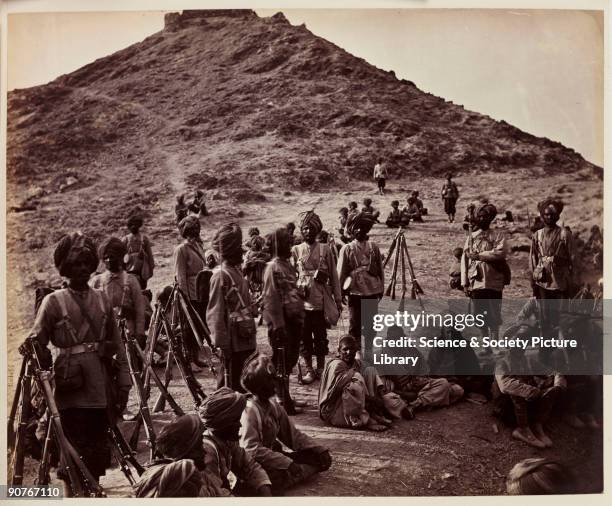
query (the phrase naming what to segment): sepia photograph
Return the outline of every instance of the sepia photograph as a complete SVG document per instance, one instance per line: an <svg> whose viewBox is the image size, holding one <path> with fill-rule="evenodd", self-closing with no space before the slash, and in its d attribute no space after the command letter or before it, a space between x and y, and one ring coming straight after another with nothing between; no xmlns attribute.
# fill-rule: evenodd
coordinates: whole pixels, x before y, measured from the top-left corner
<svg viewBox="0 0 612 506"><path fill-rule="evenodd" d="M6 498L35 497L471 496L600 494L604 493L603 336L604 96L604 1L596 10L501 8L375 8L178 9L174 10L7 12L2 21L6 47L6 341L7 429Z"/></svg>

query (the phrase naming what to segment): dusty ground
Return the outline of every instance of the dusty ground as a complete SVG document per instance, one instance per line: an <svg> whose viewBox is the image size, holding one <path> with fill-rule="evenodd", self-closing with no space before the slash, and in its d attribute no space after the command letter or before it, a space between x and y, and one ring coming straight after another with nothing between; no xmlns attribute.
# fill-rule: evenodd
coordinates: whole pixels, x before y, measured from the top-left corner
<svg viewBox="0 0 612 506"><path fill-rule="evenodd" d="M602 433L579 433L559 423L553 423L550 432L555 442L554 449L539 451L512 440L508 429L501 427L499 434L494 431L489 405L480 406L464 401L451 408L420 414L413 422L402 421L383 435L325 427L318 417L316 406L318 384L298 387L293 376L292 385L295 396L310 403L305 413L293 418L299 427L329 445L335 462L330 471L292 491L291 495L459 495L503 494L505 475L516 462L527 457L539 455L558 457L580 469L584 492L598 492L602 486ZM449 296L447 273L452 248L463 243L464 237L460 223L448 224L437 195L442 181L423 178L418 181L391 181L386 197L375 196L372 184L358 182L326 192L270 191L265 202L237 204L244 215L239 221L244 230L256 224L264 233L297 217L300 211L313 208L320 214L327 229L333 230L337 222L337 209L349 200L361 201L365 196L372 196L376 207L385 215L391 199L404 199L408 190L418 188L430 212L425 223L411 225L406 235L417 275L428 298ZM458 180L462 197L457 205L460 217L470 199L488 195L501 211L510 208L518 219L516 231L508 236L511 244L528 244L524 229L528 209L534 215L536 202L545 187L553 195L564 185L561 195L567 203L564 219L575 230L584 230L594 223L600 224L601 182L560 176L545 180L517 171L508 182L501 175L480 175L469 180L465 177ZM17 247L9 248L9 261L19 269L9 288L9 362L14 369L18 361L16 346L32 323L33 287L37 282L30 274L49 262L39 251L16 253ZM146 232L152 238L158 266L152 283L155 290L172 281L171 251L178 240L173 224L172 197L171 191L155 205ZM518 252L509 258L514 280L506 292L507 297L528 297L528 282L523 273L528 253ZM209 201L211 216L203 219L203 237L208 242L215 227L228 218L225 201ZM103 479L110 495L124 495L130 492L127 482L115 468ZM377 224L370 237L386 251L394 232ZM190 409L190 400L184 388L177 386L171 390L185 409ZM173 164L168 165L174 172L172 191L188 189ZM330 332L330 349L335 347L346 321ZM210 374L200 373L206 391L213 389ZM162 424L171 418L169 412L155 416L156 423ZM260 327L258 337L262 347L267 346L264 328ZM10 228L9 244L17 244L16 230ZM13 370L9 370L9 392L13 387ZM144 444L140 448L141 461L147 460ZM39 279L49 280L48 274L38 274ZM583 220L578 224L576 209ZM20 213L27 223L27 213Z"/></svg>

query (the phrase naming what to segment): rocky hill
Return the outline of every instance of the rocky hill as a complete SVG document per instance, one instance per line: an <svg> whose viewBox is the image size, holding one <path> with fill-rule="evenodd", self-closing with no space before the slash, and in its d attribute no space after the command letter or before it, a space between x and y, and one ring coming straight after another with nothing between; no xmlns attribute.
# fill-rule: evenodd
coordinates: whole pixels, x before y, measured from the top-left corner
<svg viewBox="0 0 612 506"><path fill-rule="evenodd" d="M189 184L207 189L222 187L250 187L259 184L284 184L309 189L352 178L369 177L376 156L388 158L392 173L437 175L450 169L456 172L480 170L505 172L527 167L545 171L572 171L595 168L574 151L548 139L536 137L418 89L414 84L373 66L312 33L304 26L291 26L282 13L265 19L248 10L226 11L186 11L166 15L165 29L136 44L100 59L46 85L10 92L8 106L8 171L11 184L40 186L47 191L57 191L71 175L79 181L76 187L93 186L108 170L117 176L118 193L163 182L157 177L176 173L158 170L174 161ZM155 197L141 199L145 207Z"/></svg>
<svg viewBox="0 0 612 506"><path fill-rule="evenodd" d="M532 136L508 124L474 112L418 89L415 84L375 67L310 32L305 26L292 26L281 13L262 19L251 10L208 10L166 14L165 29L137 43L42 86L10 92L8 99L8 172L9 252L19 253L51 247L63 232L79 229L98 237L123 230L127 213L137 207L156 220L150 233L175 236L171 215L175 194L199 188L206 190L206 198L213 201L218 216L240 217L240 206L262 202L275 192L350 189L349 180L369 179L377 156L385 157L394 176L411 180L436 177L450 170L457 173L557 174L570 173L585 180L600 177L602 170L585 161L578 153L548 139Z"/></svg>

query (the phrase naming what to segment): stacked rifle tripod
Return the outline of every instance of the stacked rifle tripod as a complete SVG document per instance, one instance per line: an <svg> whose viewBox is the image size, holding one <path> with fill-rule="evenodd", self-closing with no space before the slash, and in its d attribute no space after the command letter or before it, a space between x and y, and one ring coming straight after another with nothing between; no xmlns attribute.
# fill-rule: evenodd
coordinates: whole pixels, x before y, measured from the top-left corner
<svg viewBox="0 0 612 506"><path fill-rule="evenodd" d="M196 410L207 396L192 371L183 337L189 332L207 355L207 362L211 373L217 375L212 360L215 351L206 326L176 283L166 300L157 300L144 351L128 330L126 320L120 313L117 318L122 342L126 353L132 385L137 398L138 408L134 428L128 444L114 420L110 424L108 435L114 457L130 485L134 486L144 469L135 456L143 424L151 462L156 456L155 445L156 436L148 401L151 393L151 380L155 383L160 392L152 412L163 411L167 401L176 416L184 415L183 410L169 392L168 388L173 378L173 367L177 367L182 381L186 384ZM29 338L20 350L24 355L8 421L8 439L10 484L16 486L23 484L28 429L44 413L43 420L47 420L46 434L36 480L37 486L49 485L52 454L59 454L59 466L67 478L73 497L105 497L104 492L83 462L80 456L63 430L58 409L53 394L52 373L44 367L40 357L42 351L35 339ZM162 379L153 367L154 352L162 345L167 340L167 360L164 374ZM33 392L42 399L41 408L35 410L33 404Z"/></svg>
<svg viewBox="0 0 612 506"><path fill-rule="evenodd" d="M382 268L385 268L393 256L392 272L391 279L385 291L385 296L390 296L392 300L396 300L396 288L401 272L401 302L405 299L408 289L410 283L411 299L418 299L422 308L424 306L421 297L424 292L417 280L414 269L408 250L403 228L400 228L394 238L392 242ZM408 272L409 279L405 276Z"/></svg>

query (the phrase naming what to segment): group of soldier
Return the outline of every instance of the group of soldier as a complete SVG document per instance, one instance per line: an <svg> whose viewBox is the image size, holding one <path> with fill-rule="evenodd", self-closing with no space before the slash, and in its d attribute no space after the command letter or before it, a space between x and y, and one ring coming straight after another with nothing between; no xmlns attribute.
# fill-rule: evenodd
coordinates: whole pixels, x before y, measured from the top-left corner
<svg viewBox="0 0 612 506"><path fill-rule="evenodd" d="M218 227L208 250L199 236L203 202L177 217L182 242L173 250L175 282L205 326L221 362L216 390L205 399L197 414L183 415L165 427L157 438L157 458L142 476L135 493L144 497L279 494L287 488L331 466L331 456L325 445L297 429L289 417L300 413L301 402L291 397L288 378L301 356L306 372L301 381L306 384L319 380L319 415L324 422L337 427L385 431L399 418L412 419L419 409L450 405L470 391L471 386L457 377L430 377L424 369L407 376L382 376L366 361L374 335L370 324L384 291L383 254L368 234L379 219L369 200L360 212L354 207L341 215L341 247L329 241L320 217L311 209L299 216L300 241L294 235L295 226L283 226L262 237L257 229L250 229L246 250L241 227L235 222ZM134 215L127 222L130 233L122 238L109 237L99 244L79 232L62 237L54 253L55 266L67 281L66 287L48 294L39 308L30 337L43 346L52 345L56 402L67 434L94 477L99 478L110 464L110 448L105 434L109 424L125 411L131 386L130 373L117 322L121 319L143 347L146 343L147 307L146 288L155 268L149 239L140 232L144 220ZM470 211L468 236L459 258L459 274L454 283L471 299L473 312L487 315L483 335L498 336L501 320L501 302L504 288L510 281L506 243L502 231L490 229L498 209L487 201ZM571 232L557 224L563 204L549 198L538 205L544 227L533 234L530 259L533 290L541 324L548 333L559 332L558 301L570 298L574 272ZM553 444L543 427L555 401L568 384L559 374L525 376L517 374L502 360L492 381L497 397L508 404L518 426L512 436L540 449ZM327 330L336 324L345 305L349 313L349 333L338 340L338 355L330 359ZM441 194L450 223L454 221L458 189L449 175ZM591 411L574 409L569 419L575 427L599 426ZM271 356L261 353L255 336L260 313L267 327ZM198 365L201 348L187 331L183 334L190 361ZM422 202L413 194L409 203L422 215ZM231 488L227 477L231 470L238 480ZM92 276L102 260L107 271ZM393 328L388 333L404 334L402 328ZM281 443L292 451L282 451Z"/></svg>

